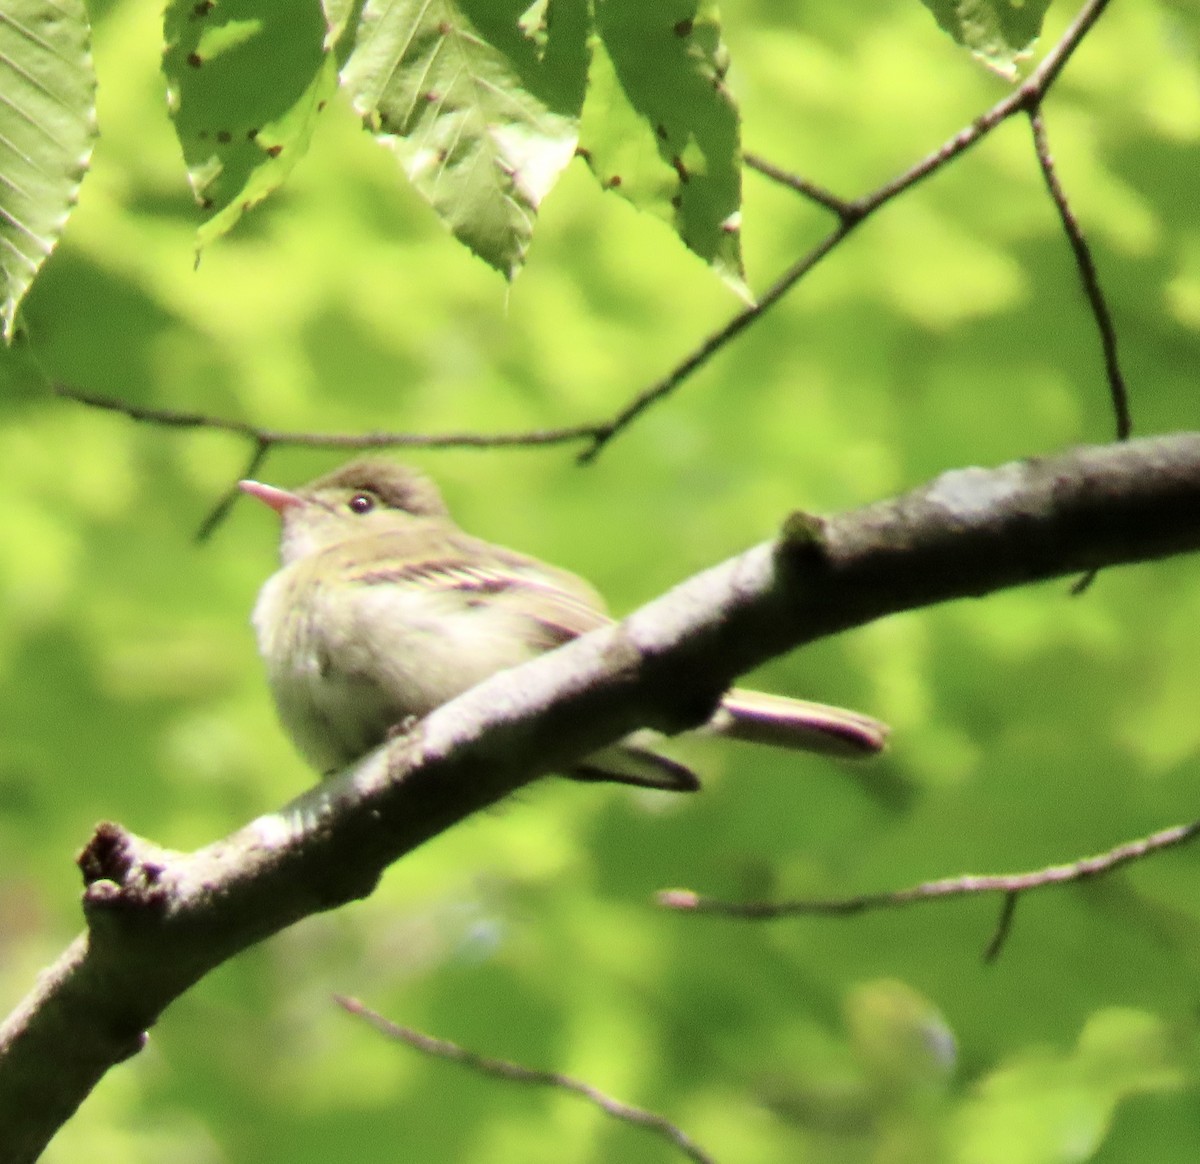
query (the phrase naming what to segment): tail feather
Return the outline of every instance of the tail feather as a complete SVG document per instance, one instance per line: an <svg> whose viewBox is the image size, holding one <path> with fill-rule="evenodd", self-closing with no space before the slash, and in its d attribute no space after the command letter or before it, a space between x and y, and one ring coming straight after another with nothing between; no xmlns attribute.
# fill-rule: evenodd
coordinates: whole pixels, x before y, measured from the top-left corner
<svg viewBox="0 0 1200 1164"><path fill-rule="evenodd" d="M605 781L675 792L690 792L700 790L700 782L695 773L684 765L652 751L623 742L590 755L565 774L572 779L583 781Z"/></svg>
<svg viewBox="0 0 1200 1164"><path fill-rule="evenodd" d="M728 738L846 758L861 758L876 754L884 748L889 730L886 725L868 716L842 708L781 696L735 688L728 692L716 714L709 722L708 729Z"/></svg>
<svg viewBox="0 0 1200 1164"><path fill-rule="evenodd" d="M704 730L738 740L843 758L865 758L883 750L890 729L884 724L868 716L842 708L737 688L730 690ZM690 792L700 789L700 780L690 768L633 741L653 733L636 733L622 742L593 753L565 773L570 779L593 782L613 782L673 792Z"/></svg>

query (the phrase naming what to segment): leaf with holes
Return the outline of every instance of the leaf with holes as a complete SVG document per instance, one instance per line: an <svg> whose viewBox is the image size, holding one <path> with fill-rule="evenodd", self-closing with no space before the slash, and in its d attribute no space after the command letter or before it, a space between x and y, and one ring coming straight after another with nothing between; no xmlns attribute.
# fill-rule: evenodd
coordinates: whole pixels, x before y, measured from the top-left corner
<svg viewBox="0 0 1200 1164"><path fill-rule="evenodd" d="M1041 30L1042 20L1051 0L922 0L942 28L983 62L1006 79L1013 80L1017 75L1016 62L1029 53Z"/></svg>
<svg viewBox="0 0 1200 1164"><path fill-rule="evenodd" d="M739 114L724 80L728 59L713 4L679 0L646 4L638 0L597 0L597 43L594 47L580 147L603 186L623 196L639 208L666 219L689 248L707 262L736 292L749 299L743 276L740 237L741 160Z"/></svg>
<svg viewBox="0 0 1200 1164"><path fill-rule="evenodd" d="M164 72L167 78L169 105L197 201L214 214L197 231L197 251L233 227L246 210L264 199L282 183L308 147L319 114L336 87L336 67L324 50L326 23L319 7L280 0L172 0L165 12Z"/></svg>
<svg viewBox="0 0 1200 1164"><path fill-rule="evenodd" d="M18 305L62 233L89 161L96 134L94 94L95 80L90 51L90 26L80 0L7 0L0 12L0 277L3 281L2 319L4 339L11 341Z"/></svg>
<svg viewBox="0 0 1200 1164"><path fill-rule="evenodd" d="M579 0L557 3L543 39L526 37L517 20L506 21L496 5L482 0L434 0L430 2L367 0L342 80L367 128L398 157L409 179L458 239L510 279L523 263L539 205L574 155L586 70L586 4Z"/></svg>

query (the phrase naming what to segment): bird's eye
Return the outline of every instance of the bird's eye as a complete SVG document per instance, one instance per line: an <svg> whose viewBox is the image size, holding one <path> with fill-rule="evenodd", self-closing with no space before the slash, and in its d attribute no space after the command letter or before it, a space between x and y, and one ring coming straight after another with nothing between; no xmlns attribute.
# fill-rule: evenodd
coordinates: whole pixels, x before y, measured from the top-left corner
<svg viewBox="0 0 1200 1164"><path fill-rule="evenodd" d="M370 494L365 492L359 492L352 496L348 504L351 511L356 514L361 515L368 513L375 507L376 501L374 497Z"/></svg>

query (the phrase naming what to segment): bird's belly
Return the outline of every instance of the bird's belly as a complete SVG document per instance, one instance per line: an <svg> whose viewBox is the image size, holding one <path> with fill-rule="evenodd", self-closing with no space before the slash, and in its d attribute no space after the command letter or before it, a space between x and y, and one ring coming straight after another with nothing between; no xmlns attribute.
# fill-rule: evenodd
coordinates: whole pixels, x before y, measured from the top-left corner
<svg viewBox="0 0 1200 1164"><path fill-rule="evenodd" d="M333 672L322 672L319 657L297 658L289 674L278 678L272 684L280 716L305 758L324 775L339 769L383 741L392 727L403 722L406 716L391 705L385 694L375 684Z"/></svg>
<svg viewBox="0 0 1200 1164"><path fill-rule="evenodd" d="M306 619L289 618L286 648L270 653L276 661L270 679L280 716L306 758L323 774L337 770L384 741L391 730L423 715L497 671L529 657L507 613L464 604L457 595L411 593L393 586L366 588L347 602L344 594L337 596L337 610L322 610L323 603L310 604Z"/></svg>

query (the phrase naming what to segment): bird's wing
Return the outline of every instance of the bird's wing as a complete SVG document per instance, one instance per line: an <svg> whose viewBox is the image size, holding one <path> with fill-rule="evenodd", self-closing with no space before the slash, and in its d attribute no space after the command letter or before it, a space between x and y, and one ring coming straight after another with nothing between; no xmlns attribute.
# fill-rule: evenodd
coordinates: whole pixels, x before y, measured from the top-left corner
<svg viewBox="0 0 1200 1164"><path fill-rule="evenodd" d="M390 553L377 556L354 571L355 580L365 584L413 585L429 592L459 593L467 606L486 606L528 620L532 632L527 641L532 653L551 649L571 639L610 622L599 594L579 577L516 552L471 537L453 528L425 533L421 555L406 555L401 543Z"/></svg>

